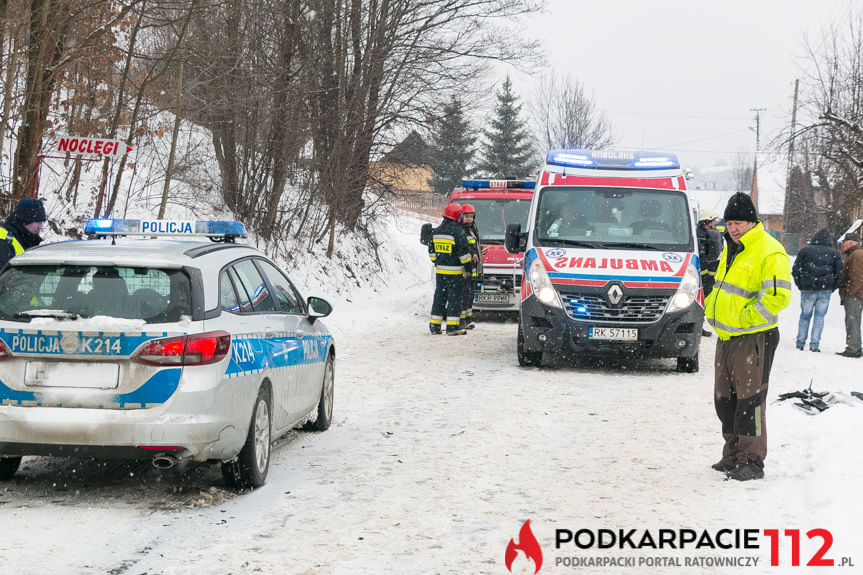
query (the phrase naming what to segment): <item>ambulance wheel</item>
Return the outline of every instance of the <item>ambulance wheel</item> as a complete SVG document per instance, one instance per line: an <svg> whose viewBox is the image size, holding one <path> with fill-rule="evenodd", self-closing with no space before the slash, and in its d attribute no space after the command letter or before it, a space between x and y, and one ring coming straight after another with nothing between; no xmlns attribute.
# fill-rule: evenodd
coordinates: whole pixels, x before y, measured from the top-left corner
<svg viewBox="0 0 863 575"><path fill-rule="evenodd" d="M540 366L542 358L542 352L530 351L526 350L522 327L519 321L517 341L517 350L518 362L520 366Z"/></svg>
<svg viewBox="0 0 863 575"><path fill-rule="evenodd" d="M690 373L694 373L699 371L699 358L697 352L696 355L692 357L677 357L677 370L681 372Z"/></svg>
<svg viewBox="0 0 863 575"><path fill-rule="evenodd" d="M307 422L303 429L314 431L324 431L330 427L332 419L334 392L334 359L333 354L330 354L325 365L321 392L318 404L316 410L316 418L312 421Z"/></svg>
<svg viewBox="0 0 863 575"><path fill-rule="evenodd" d="M265 484L270 462L271 444L271 402L269 388L262 386L256 399L250 423L246 441L238 456L231 460L222 464L222 473L227 486L243 491L259 487Z"/></svg>
<svg viewBox="0 0 863 575"><path fill-rule="evenodd" d="M17 456L11 456L9 457L0 457L0 480L4 481L12 479L19 467L23 457Z"/></svg>

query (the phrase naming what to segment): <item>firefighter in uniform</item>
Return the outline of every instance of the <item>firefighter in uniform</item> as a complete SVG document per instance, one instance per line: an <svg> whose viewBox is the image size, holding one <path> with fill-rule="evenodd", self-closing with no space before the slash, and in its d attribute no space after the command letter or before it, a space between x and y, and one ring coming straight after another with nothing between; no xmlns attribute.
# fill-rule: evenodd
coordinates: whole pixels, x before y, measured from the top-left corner
<svg viewBox="0 0 863 575"><path fill-rule="evenodd" d="M458 222L462 209L459 204L451 203L444 210L442 223L432 231L432 237L429 246L429 257L435 266L436 286L430 320L430 330L433 335L441 333L442 325L446 316L447 335L461 335L467 332L459 328L463 294L464 274L471 271L471 257L465 232Z"/></svg>
<svg viewBox="0 0 863 575"><path fill-rule="evenodd" d="M470 250L472 269L469 275L465 273L461 318L461 329L474 329L472 306L477 280L481 277L482 269L482 250L478 230L475 223L475 209L470 203L462 204L462 214L460 222L465 231Z"/></svg>
<svg viewBox="0 0 863 575"><path fill-rule="evenodd" d="M724 445L721 459L711 466L716 470L727 473L729 478L742 481L762 478L767 449L765 409L770 370L779 341L778 314L791 302L791 278L789 258L782 244L769 235L758 218L753 202L747 194L737 192L729 201L725 211L726 241L717 269L715 286L705 302L705 315L718 335L714 364L715 370L714 395L715 409L721 424Z"/></svg>

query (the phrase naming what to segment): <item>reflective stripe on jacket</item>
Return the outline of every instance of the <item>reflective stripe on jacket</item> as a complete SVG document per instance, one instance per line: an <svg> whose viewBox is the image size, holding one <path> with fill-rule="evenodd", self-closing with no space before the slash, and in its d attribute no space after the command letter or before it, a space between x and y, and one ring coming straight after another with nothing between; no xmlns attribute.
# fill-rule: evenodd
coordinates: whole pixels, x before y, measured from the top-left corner
<svg viewBox="0 0 863 575"><path fill-rule="evenodd" d="M13 248L15 255L23 253L24 249L16 237L11 235L4 227L0 227L0 240L5 240L10 242Z"/></svg>
<svg viewBox="0 0 863 575"><path fill-rule="evenodd" d="M742 247L733 258L730 266L727 265L728 251L732 241L728 241L722 253L716 275L716 283L705 303L705 314L710 325L714 327L720 339L726 340L733 336L764 331L778 326L778 313L789 305L791 300L791 278L789 258L782 245L765 231L759 221L756 226L740 237Z"/></svg>

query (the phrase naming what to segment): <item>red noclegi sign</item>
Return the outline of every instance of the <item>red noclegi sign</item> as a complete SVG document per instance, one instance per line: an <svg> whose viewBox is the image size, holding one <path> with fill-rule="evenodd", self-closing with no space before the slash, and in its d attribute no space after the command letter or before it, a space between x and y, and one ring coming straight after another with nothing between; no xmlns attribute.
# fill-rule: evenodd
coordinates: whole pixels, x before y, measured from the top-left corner
<svg viewBox="0 0 863 575"><path fill-rule="evenodd" d="M63 136L59 138L57 146L57 152L85 154L104 156L121 156L134 149L125 143L119 140L99 138L95 138L71 136Z"/></svg>

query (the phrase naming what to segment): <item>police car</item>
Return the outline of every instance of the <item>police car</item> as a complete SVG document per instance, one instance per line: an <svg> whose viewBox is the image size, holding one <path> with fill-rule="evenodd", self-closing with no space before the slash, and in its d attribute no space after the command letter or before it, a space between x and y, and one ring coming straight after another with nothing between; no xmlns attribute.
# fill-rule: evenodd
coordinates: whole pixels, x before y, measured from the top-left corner
<svg viewBox="0 0 863 575"><path fill-rule="evenodd" d="M14 258L0 276L0 479L11 479L26 455L93 457L147 458L158 468L170 468L182 460L220 462L227 485L240 489L258 487L266 481L273 439L302 424L313 430L327 430L332 419L335 351L333 339L320 319L332 312L329 302L315 296L304 300L288 277L256 248L233 241L247 235L242 223L152 220L88 220L85 232L94 239L54 243L34 248Z"/></svg>

